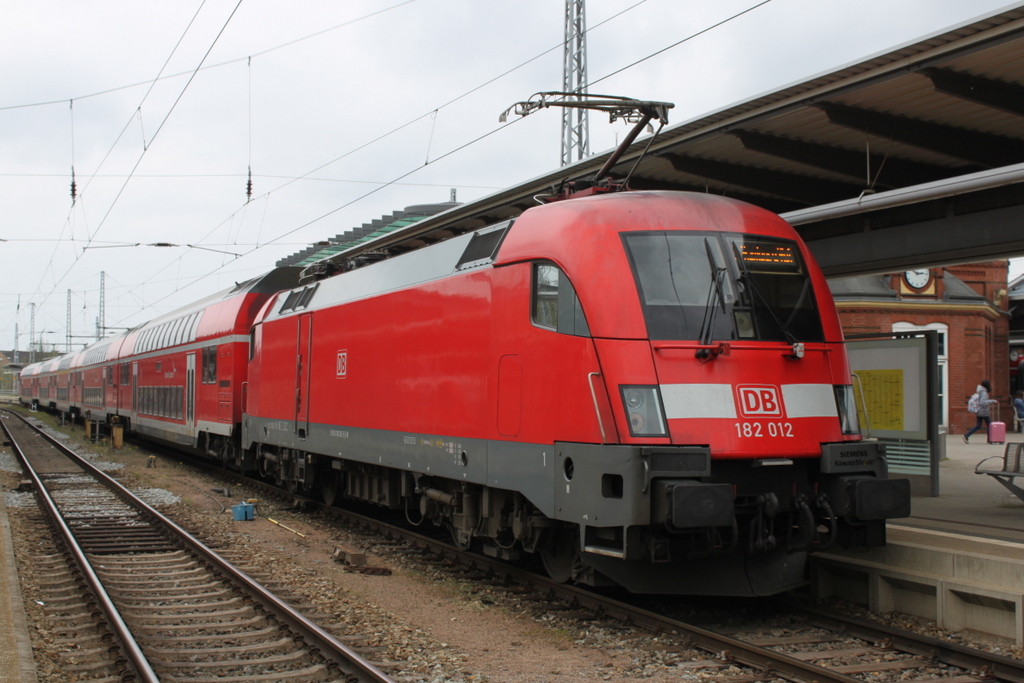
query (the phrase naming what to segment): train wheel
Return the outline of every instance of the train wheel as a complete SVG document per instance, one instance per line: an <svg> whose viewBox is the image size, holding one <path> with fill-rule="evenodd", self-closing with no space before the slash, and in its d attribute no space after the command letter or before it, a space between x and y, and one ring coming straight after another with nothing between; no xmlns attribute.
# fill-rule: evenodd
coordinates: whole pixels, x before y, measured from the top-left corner
<svg viewBox="0 0 1024 683"><path fill-rule="evenodd" d="M554 531L540 553L543 564L549 576L555 581L565 583L572 579L582 568L582 563L580 558L579 527L563 526Z"/></svg>
<svg viewBox="0 0 1024 683"><path fill-rule="evenodd" d="M321 477L320 491L325 504L332 506L340 499L341 483L339 475L333 471L329 471Z"/></svg>

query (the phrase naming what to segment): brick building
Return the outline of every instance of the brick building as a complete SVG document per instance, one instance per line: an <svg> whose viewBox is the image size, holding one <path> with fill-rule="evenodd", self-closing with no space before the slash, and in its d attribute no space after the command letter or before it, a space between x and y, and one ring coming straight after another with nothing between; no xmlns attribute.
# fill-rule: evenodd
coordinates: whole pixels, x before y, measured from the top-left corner
<svg viewBox="0 0 1024 683"><path fill-rule="evenodd" d="M1012 429L1011 382L1009 367L1009 301L1007 295L1008 261L994 261L881 275L837 279L829 281L845 334L849 336L929 329L939 331L939 360L942 407L939 420L948 433L963 433L975 424L975 417L965 409L967 401L981 380L990 379L993 388L992 397L1001 401L1000 416Z"/></svg>

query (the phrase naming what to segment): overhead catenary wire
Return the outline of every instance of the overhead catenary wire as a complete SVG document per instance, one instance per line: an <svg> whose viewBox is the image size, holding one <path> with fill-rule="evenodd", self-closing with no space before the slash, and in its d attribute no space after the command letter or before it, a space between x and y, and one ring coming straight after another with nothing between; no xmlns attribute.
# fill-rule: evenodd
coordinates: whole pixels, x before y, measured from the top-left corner
<svg viewBox="0 0 1024 683"><path fill-rule="evenodd" d="M252 179L252 60L250 55L247 62L248 90L248 176L246 188L246 201L247 203L252 201L253 184Z"/></svg>
<svg viewBox="0 0 1024 683"><path fill-rule="evenodd" d="M241 0L239 0L232 12L197 67L191 73L189 80L182 89L178 97L156 131L150 139L148 145L144 138L143 148L143 155L140 156L135 165L111 204L104 215L96 229L91 231L87 230L88 239L87 244L93 240L112 210L141 162L146 150L159 133L165 123L187 89L189 85L202 68L202 65L217 42L228 24L241 4ZM318 35L322 35L335 29L343 27L383 13L414 2L416 0L407 0L385 9L370 13L358 18L302 38L250 55L247 59L251 59L251 56L256 56L269 53L269 52L289 46ZM175 52L179 46L201 10L206 0L200 6L200 7L193 16L186 29L171 52L161 69L156 78L149 82L149 88L143 98L143 103L157 81L161 80L163 72ZM70 271L77 264L81 257L80 252L75 258L71 265L60 278L56 278L56 274L54 272L54 281L50 292L45 295L41 304L46 302ZM104 163L119 141L130 124L132 119L128 121L118 138L108 151L100 165ZM49 260L49 263L43 274L44 279L46 274L53 271L53 263L57 247L55 249ZM141 102L136 111L140 118L140 126L141 124ZM36 289L37 294L44 280L42 278ZM235 63L241 60L233 60L229 63ZM0 110L5 109L0 106Z"/></svg>
<svg viewBox="0 0 1024 683"><path fill-rule="evenodd" d="M200 61L189 80L181 90L150 139L150 144L152 144L181 100L202 64L208 56L222 35L241 4L243 0L238 0L235 6ZM103 217L93 231L88 234L87 245L89 245L101 229L131 180L132 176L145 156L148 147L144 145L143 151L138 157L131 171L112 201ZM77 254L72 263L65 272L54 284L54 290L73 269L81 258L81 254ZM44 303L49 296L44 297Z"/></svg>
<svg viewBox="0 0 1024 683"><path fill-rule="evenodd" d="M77 200L77 188L75 178L75 159L74 154L75 150L74 129L74 99L69 101L71 138L71 183L70 190L72 201L72 208Z"/></svg>
<svg viewBox="0 0 1024 683"><path fill-rule="evenodd" d="M298 231L313 224L378 192L387 187L404 184L413 184L411 183L402 183L402 180L407 178L420 169L427 165L431 165L468 147L503 129L499 128L488 132L471 140L466 143L459 146L434 159L430 159L429 154L429 149L432 142L432 135L428 145L428 156L426 161L423 165L402 173L389 181L381 183L373 189L317 217L303 223L281 234L266 242L262 242L262 239L257 239L256 247L244 253L243 255L248 255L261 248L274 244L281 244L284 239ZM488 84L537 59L551 50L548 50L516 67L505 72L483 83L455 98L398 127L387 133L377 137L358 147L322 165L306 174L293 179L288 179L288 181L261 196L266 197L269 201L269 196L274 192L297 180L310 179L310 175L316 171L321 169L328 165L372 144L377 141L422 119L426 116L437 116L437 112L442 108L455 102L484 87ZM593 82L599 82L625 70L631 66L634 66L692 38L700 33L704 33L714 27L709 28L675 43L672 45L657 51L646 57L607 75ZM150 305L153 308L170 296L176 293L182 289L191 285L219 272L223 269L223 265L216 268L194 280L178 288L173 292ZM249 131L250 147L249 151L250 161L250 166L249 170L251 174L251 140L252 136L251 121L251 108L250 111L250 124ZM90 242L94 240L102 225L90 231ZM217 230L220 226L211 231L205 236L199 240L194 242L197 246L204 242L208 236ZM770 0L765 1L734 16L739 16L761 5L767 4ZM641 1L626 9L615 16L617 16L642 4L646 0ZM180 264L180 259L184 256L175 259L175 263ZM717 26L728 21L728 19L715 25ZM551 49L556 49L562 46L559 44ZM597 23L591 30L601 25ZM371 182L369 181L351 181L354 182ZM616 17L612 17L605 21L608 21ZM247 58L251 63L251 56ZM251 84L250 86L250 99L251 97ZM147 279L148 283L152 279ZM154 134L153 139L157 136ZM220 225L224 225L223 221Z"/></svg>
<svg viewBox="0 0 1024 683"><path fill-rule="evenodd" d="M159 80L161 75L168 65L170 60L181 44L205 4L205 0L203 0L196 12L192 17L162 66L155 79L150 82L150 86L140 101L137 111L140 111L142 106L152 90L155 83ZM110 147L97 167L97 171L103 166L115 148L135 117L135 112L128 119L114 143ZM42 278L45 278L47 272L52 271L53 264L57 251L56 245L51 255L47 267L44 269ZM50 293L43 297L43 301L40 305L44 304L49 297L63 279L63 275L60 280L56 280ZM62 237L72 221L73 214L70 213L61 232ZM87 190L92 178L88 178L83 193ZM41 279L39 284L36 289L36 294L41 287L43 280ZM89 234L88 224L86 227L87 234ZM78 259L76 258L72 268Z"/></svg>
<svg viewBox="0 0 1024 683"><path fill-rule="evenodd" d="M705 34L765 5L769 4L773 0L762 0L762 1L736 13L716 23L711 25L629 64L607 74L596 80L591 81L590 85L594 85L610 78L636 66L665 52L681 45L695 38Z"/></svg>
<svg viewBox="0 0 1024 683"><path fill-rule="evenodd" d="M217 43L243 1L239 0L204 54L196 68L174 101L150 139L150 146L157 137L176 108L204 62ZM142 160L148 148L144 145L143 153L139 157L125 181L112 202L106 213L90 236L88 242L90 242L103 226L107 218L120 198ZM139 111L141 116L141 106Z"/></svg>
<svg viewBox="0 0 1024 683"><path fill-rule="evenodd" d="M262 195L269 198L271 194L326 167L394 134L474 93L492 83L518 70L549 53L562 48L564 43L560 42L550 48L449 100L443 104L400 125L315 168L299 177L293 178ZM432 164L428 157L426 164L393 179L341 206L293 229L283 235L263 243L241 256L246 256L261 248L277 243L282 237L286 237L386 188L398 184L403 179L420 169ZM587 29L589 33L647 2L647 0L641 0ZM460 147L432 160L435 162L480 141L501 129L491 131ZM195 284L218 272L220 268L216 268L190 282L185 287ZM200 244L224 224L232 219L228 217L195 243ZM157 275L180 261L181 257L155 273ZM160 302L182 290L177 289L157 301Z"/></svg>
<svg viewBox="0 0 1024 683"><path fill-rule="evenodd" d="M328 28L251 54L245 57L228 60L203 67L199 71L205 71L239 63L254 56L261 56L305 41L377 16L412 3L419 0L405 0L392 6L366 14L356 18ZM129 89L149 85L151 90L154 84L160 81L190 75L193 71L184 71L166 75L159 75L156 79L137 82L130 84L118 86L73 97L79 100L103 96ZM58 100L50 100L12 105L0 106L0 111L49 106L60 104L70 99L66 97Z"/></svg>
<svg viewBox="0 0 1024 683"><path fill-rule="evenodd" d="M454 154L500 131L516 121L503 125L465 143L432 160L428 159L426 163L403 173L390 181L286 232L246 252L241 256L247 256L251 254L324 219L404 179L422 169ZM749 7L667 46L653 52L646 56L595 80L591 83L598 83L607 79L697 37L738 18L761 6L768 4L772 0L763 0L755 5ZM386 136L432 114L435 110L431 110L411 121L357 148L361 149ZM186 288L203 281L217 273L221 268L217 268L195 278L185 285ZM482 85L451 100L437 110L464 97L483 86ZM317 171L354 152L353 150L319 167L310 173ZM162 302L182 290L178 289L158 299L156 303ZM615 15L617 16L641 4L647 0L643 0ZM612 19L610 18L587 30L592 30ZM519 66L524 65L538 58L537 56ZM503 73L511 73L514 69Z"/></svg>

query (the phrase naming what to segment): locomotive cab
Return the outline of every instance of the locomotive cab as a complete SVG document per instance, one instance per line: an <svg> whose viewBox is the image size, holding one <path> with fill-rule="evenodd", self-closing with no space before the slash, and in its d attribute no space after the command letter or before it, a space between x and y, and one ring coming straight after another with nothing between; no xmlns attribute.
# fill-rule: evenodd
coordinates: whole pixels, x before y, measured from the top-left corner
<svg viewBox="0 0 1024 683"><path fill-rule="evenodd" d="M593 399L598 422L614 420L618 445L559 444L555 503L561 519L578 525L579 555L549 548L544 557L555 575L582 564L637 592L667 592L683 578L703 592L768 594L802 583L805 554L834 544L872 546L885 543L885 519L909 515L909 482L888 480L883 448L861 439L842 334L825 280L791 227L773 214L724 198L673 193L626 193L548 206L543 228L566 233L545 241L560 248L547 255L570 279L588 335L592 336L600 366L591 383L610 408L611 416L602 417L601 400ZM535 248L525 213L503 246L499 259L511 261ZM678 571L658 571L661 563L671 563ZM577 570L575 578L597 580Z"/></svg>

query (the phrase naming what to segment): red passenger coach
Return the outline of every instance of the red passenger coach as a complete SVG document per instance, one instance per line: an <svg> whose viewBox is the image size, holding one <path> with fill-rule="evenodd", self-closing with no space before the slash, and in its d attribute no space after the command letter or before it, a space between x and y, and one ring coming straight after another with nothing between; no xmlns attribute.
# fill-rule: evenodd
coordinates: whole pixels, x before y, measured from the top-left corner
<svg viewBox="0 0 1024 683"><path fill-rule="evenodd" d="M268 298L282 288L296 284L299 270L295 268L279 268L265 275L243 283L156 319L128 333L116 362L120 387L119 414L129 422L132 431L148 437L195 449L234 465L241 465L237 448L237 426L241 421L241 393L245 382L250 328L255 317Z"/></svg>
<svg viewBox="0 0 1024 683"><path fill-rule="evenodd" d="M709 195L661 192L621 192L536 206L512 220L374 263L352 261L347 272L277 294L256 320L241 445L262 474L288 486L319 491L329 503L344 497L377 503L449 527L457 543L507 558L538 551L553 577L598 585L616 583L638 593L771 594L802 583L806 553L832 545L882 545L886 518L909 515L909 482L888 480L882 449L860 439L841 329L824 278L795 232L783 219L748 204Z"/></svg>
<svg viewBox="0 0 1024 683"><path fill-rule="evenodd" d="M23 401L104 423L120 423L134 433L201 452L240 467L242 463L237 446L242 407L241 394L245 379L250 327L260 309L273 293L297 283L299 268L280 268L163 316L119 336L96 342L79 353L28 366L22 372L22 381L29 389L22 393Z"/></svg>

